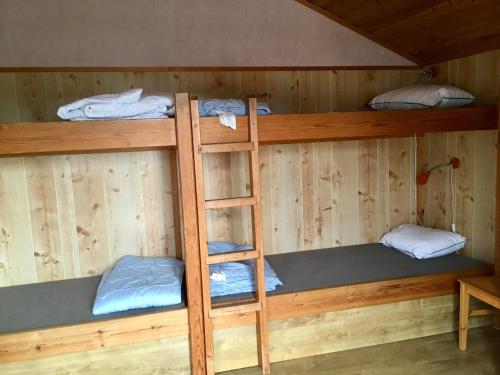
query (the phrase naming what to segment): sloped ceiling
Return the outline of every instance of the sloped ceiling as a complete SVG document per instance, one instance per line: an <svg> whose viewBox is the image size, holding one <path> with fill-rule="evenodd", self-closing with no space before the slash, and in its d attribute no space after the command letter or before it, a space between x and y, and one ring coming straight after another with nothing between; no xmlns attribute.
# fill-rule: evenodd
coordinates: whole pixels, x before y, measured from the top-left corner
<svg viewBox="0 0 500 375"><path fill-rule="evenodd" d="M500 48L500 0L296 0L320 13L420 65L428 65L491 50Z"/></svg>

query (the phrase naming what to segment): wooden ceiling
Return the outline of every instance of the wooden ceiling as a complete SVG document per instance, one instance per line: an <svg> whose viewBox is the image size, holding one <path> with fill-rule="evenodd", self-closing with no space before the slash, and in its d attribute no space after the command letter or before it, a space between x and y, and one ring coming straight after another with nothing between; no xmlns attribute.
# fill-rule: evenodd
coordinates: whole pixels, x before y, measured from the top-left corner
<svg viewBox="0 0 500 375"><path fill-rule="evenodd" d="M428 65L491 50L500 48L500 0L296 0L311 8L420 65Z"/></svg>

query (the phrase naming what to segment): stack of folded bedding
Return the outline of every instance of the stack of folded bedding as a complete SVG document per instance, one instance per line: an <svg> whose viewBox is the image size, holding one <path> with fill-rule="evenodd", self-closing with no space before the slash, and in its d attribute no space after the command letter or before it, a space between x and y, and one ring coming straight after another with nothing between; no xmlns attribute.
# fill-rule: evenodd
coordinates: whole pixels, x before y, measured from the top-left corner
<svg viewBox="0 0 500 375"><path fill-rule="evenodd" d="M199 104L199 108L200 116L205 117L214 116L218 116L224 112L228 112L232 113L237 116L242 116L247 114L247 107L246 103L242 100L232 99L208 99L204 100L200 100ZM264 115L272 114L270 108L268 104L259 102L257 105L257 114Z"/></svg>
<svg viewBox="0 0 500 375"><path fill-rule="evenodd" d="M236 129L236 116L242 116L247 114L247 109L246 104L243 100L229 99L208 99L199 101L199 113L201 117L207 117L218 116L221 125L228 127L232 129ZM257 114L262 115L267 115L272 113L267 103L257 103Z"/></svg>
<svg viewBox="0 0 500 375"><path fill-rule="evenodd" d="M63 106L59 108L57 114L61 119L74 121L99 120L134 119L145 119L166 118L174 114L174 105L172 97L168 96L149 96L142 98L142 89L132 89L119 94L108 94L100 95L78 100L72 103Z"/></svg>
<svg viewBox="0 0 500 375"><path fill-rule="evenodd" d="M161 257L155 258L151 257L125 256L118 260L112 269L105 272L102 277L98 288L92 311L94 315L105 314L133 309L163 306L174 305L182 302L181 290L183 279L184 267L183 262L174 258Z"/></svg>
<svg viewBox="0 0 500 375"><path fill-rule="evenodd" d="M252 259L247 261L231 262L210 265L211 281L210 279L211 296L213 297L243 293L250 293L255 291L255 278L254 267L255 263ZM208 242L208 249L209 255L248 250L252 250L251 246L237 244L229 242ZM273 291L278 286L283 284L266 260L265 259L264 265L265 291Z"/></svg>

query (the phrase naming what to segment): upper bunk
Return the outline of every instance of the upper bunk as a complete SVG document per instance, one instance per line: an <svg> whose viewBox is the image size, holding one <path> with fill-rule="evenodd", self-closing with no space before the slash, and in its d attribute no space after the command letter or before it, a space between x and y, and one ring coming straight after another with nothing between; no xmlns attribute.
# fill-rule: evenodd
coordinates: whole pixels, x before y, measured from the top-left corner
<svg viewBox="0 0 500 375"><path fill-rule="evenodd" d="M379 138L405 137L434 132L489 130L497 129L498 117L497 106L479 106L447 109L372 111L315 113L309 114L279 114L258 116L259 141L263 144L294 143ZM0 124L0 156L40 155L153 150L175 148L177 144L176 133L176 118L169 119L68 122L36 122ZM247 136L247 116L238 116L237 121L237 129L233 130L220 125L218 117L202 117L200 121L203 144L228 143L245 141Z"/></svg>

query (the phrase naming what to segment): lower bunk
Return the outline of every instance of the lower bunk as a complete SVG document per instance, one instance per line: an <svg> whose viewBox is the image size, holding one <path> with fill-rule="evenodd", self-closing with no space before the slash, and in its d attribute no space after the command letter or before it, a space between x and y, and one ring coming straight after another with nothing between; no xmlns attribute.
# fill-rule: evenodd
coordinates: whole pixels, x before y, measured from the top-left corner
<svg viewBox="0 0 500 375"><path fill-rule="evenodd" d="M462 277L493 274L492 266L456 254L434 259L417 260L378 244L354 246L274 255L266 257L284 285L268 295L268 316L275 333L271 330L271 358L276 361L301 356L293 347L294 339L289 340L291 355L273 355L273 348L287 343L273 344L273 335L285 336L286 329L299 321L323 323L337 314L368 309L385 310L391 320L388 304L396 306L408 305L421 311L427 302L434 300L453 304L457 287L457 278ZM95 317L90 313L99 278L82 279L0 288L0 333L0 369L23 365L8 362L31 360L42 357L89 351L123 345L144 345L135 343L158 340L165 342L188 337L187 308L182 304L166 308L144 309ZM217 328L216 340L224 353L232 348L226 346L237 338L226 334L232 330L240 332L238 340L256 331L249 325L255 318L252 314L236 317L225 317L213 322ZM332 345L342 346L343 336L350 336L349 329L340 334L334 334L315 351L303 351L307 356L329 351ZM400 330L412 330L413 318L408 317L406 323L399 318ZM246 295L219 298L219 303L230 303L230 298L251 298ZM249 350L240 364L252 366ZM455 321L447 314L448 321L446 327L454 327ZM370 319L363 323L364 330L370 330ZM220 370L231 368L222 361ZM231 355L233 362L241 355Z"/></svg>

